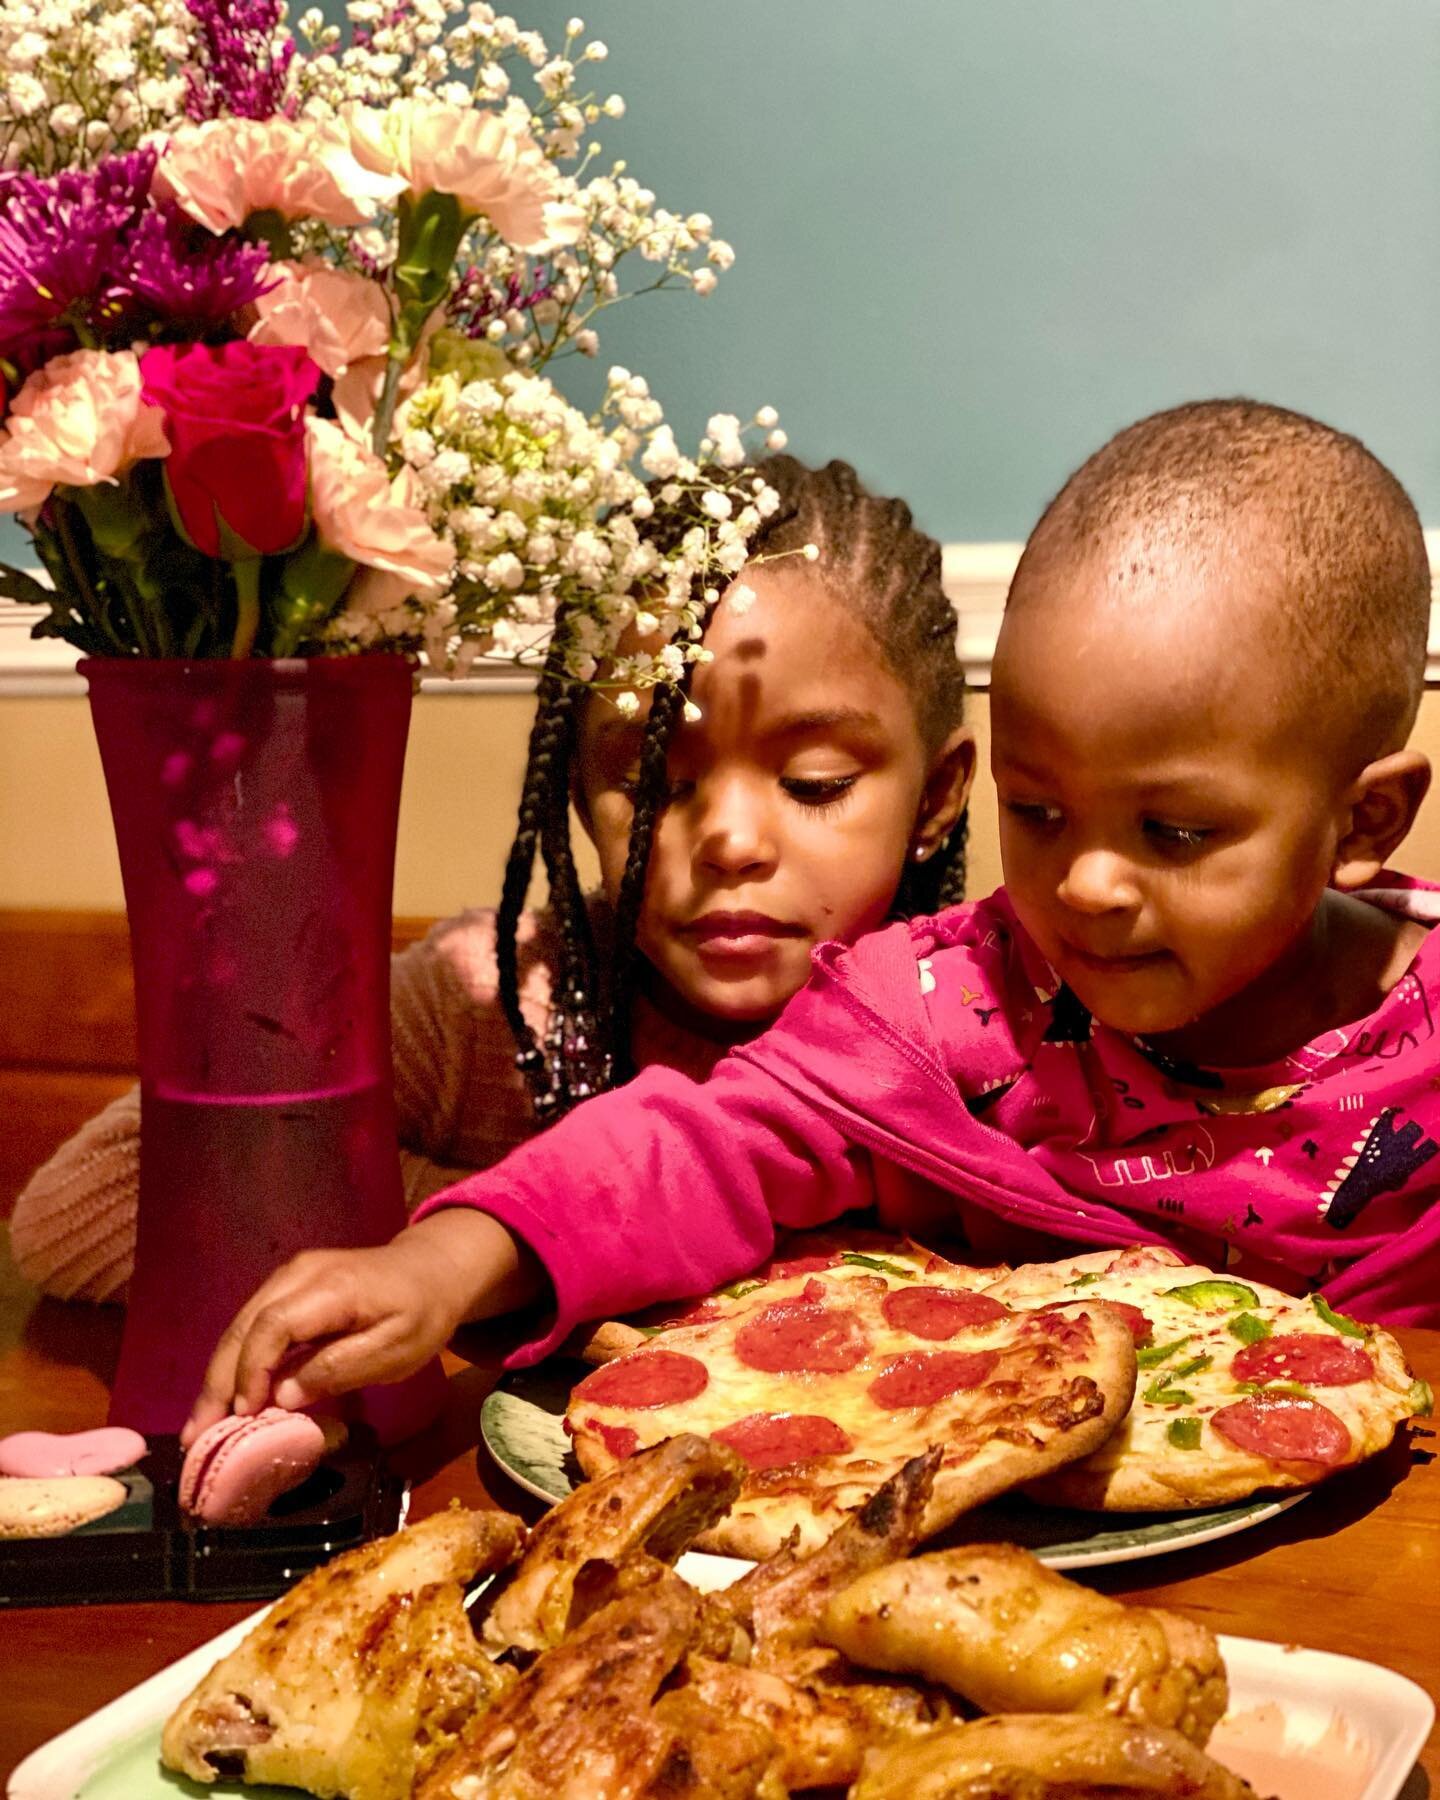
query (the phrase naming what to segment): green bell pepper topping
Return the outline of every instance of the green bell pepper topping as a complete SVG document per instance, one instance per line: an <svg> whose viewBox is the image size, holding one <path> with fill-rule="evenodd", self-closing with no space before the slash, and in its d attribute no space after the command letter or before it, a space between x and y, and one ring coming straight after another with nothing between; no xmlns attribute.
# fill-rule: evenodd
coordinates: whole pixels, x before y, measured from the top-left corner
<svg viewBox="0 0 1440 1800"><path fill-rule="evenodd" d="M757 1279L740 1279L718 1290L718 1296L737 1299L760 1289L766 1284L762 1281Z"/></svg>
<svg viewBox="0 0 1440 1800"><path fill-rule="evenodd" d="M1312 1296L1312 1303L1317 1313L1322 1320L1344 1336L1366 1339L1371 1335L1369 1328L1349 1317L1333 1310L1319 1293Z"/></svg>
<svg viewBox="0 0 1440 1800"><path fill-rule="evenodd" d="M1167 1440L1172 1447L1185 1450L1194 1450L1199 1448L1201 1439L1202 1421L1199 1417L1176 1417L1167 1424Z"/></svg>
<svg viewBox="0 0 1440 1800"><path fill-rule="evenodd" d="M1144 1392L1143 1397L1145 1401L1167 1407L1194 1404L1194 1396L1186 1390L1168 1386L1169 1376L1162 1373Z"/></svg>
<svg viewBox="0 0 1440 1800"><path fill-rule="evenodd" d="M1429 1385L1425 1380L1417 1378L1412 1384L1407 1394L1412 1414L1416 1416L1429 1416L1433 1411L1433 1394Z"/></svg>
<svg viewBox="0 0 1440 1800"><path fill-rule="evenodd" d="M1136 1355L1137 1367L1146 1368L1159 1365L1190 1342L1189 1335L1164 1344L1148 1346L1137 1351Z"/></svg>
<svg viewBox="0 0 1440 1800"><path fill-rule="evenodd" d="M889 1260L856 1252L843 1252L840 1260L846 1264L870 1269L896 1278L913 1281L918 1278L915 1272Z"/></svg>
<svg viewBox="0 0 1440 1800"><path fill-rule="evenodd" d="M1177 1298L1199 1311L1209 1313L1228 1311L1243 1307L1252 1307L1258 1304L1258 1295L1252 1288L1241 1282L1222 1279L1208 1279L1163 1290L1164 1296Z"/></svg>
<svg viewBox="0 0 1440 1800"><path fill-rule="evenodd" d="M1101 1278L1099 1273L1089 1272L1081 1275L1065 1285L1069 1288L1082 1288L1099 1282Z"/></svg>
<svg viewBox="0 0 1440 1800"><path fill-rule="evenodd" d="M1178 1380L1203 1371L1213 1364L1213 1355L1203 1354L1187 1361L1167 1373L1167 1379Z"/></svg>
<svg viewBox="0 0 1440 1800"><path fill-rule="evenodd" d="M1244 1344L1249 1345L1263 1340L1272 1334L1272 1325L1254 1313L1244 1312L1227 1321L1226 1330Z"/></svg>

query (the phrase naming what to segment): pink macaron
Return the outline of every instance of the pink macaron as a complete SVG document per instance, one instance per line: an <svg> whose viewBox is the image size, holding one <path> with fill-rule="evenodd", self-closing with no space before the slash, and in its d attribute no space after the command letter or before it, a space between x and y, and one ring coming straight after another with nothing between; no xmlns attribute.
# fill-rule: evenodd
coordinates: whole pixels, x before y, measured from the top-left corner
<svg viewBox="0 0 1440 1800"><path fill-rule="evenodd" d="M0 1439L0 1476L35 1479L108 1474L131 1467L147 1454L146 1440L139 1433L124 1427L103 1427L70 1433L18 1432Z"/></svg>
<svg viewBox="0 0 1440 1800"><path fill-rule="evenodd" d="M271 1406L254 1415L232 1415L216 1422L198 1436L185 1456L179 1483L179 1500L182 1510L206 1524L235 1526L259 1523L277 1497L300 1485L318 1467L327 1445L321 1425L306 1415Z"/></svg>

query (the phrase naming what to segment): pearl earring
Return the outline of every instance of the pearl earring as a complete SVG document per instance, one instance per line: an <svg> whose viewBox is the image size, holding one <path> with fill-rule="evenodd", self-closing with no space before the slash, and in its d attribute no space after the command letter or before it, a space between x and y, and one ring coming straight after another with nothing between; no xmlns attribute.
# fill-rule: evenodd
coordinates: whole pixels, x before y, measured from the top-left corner
<svg viewBox="0 0 1440 1800"><path fill-rule="evenodd" d="M914 860L918 862L923 861L928 853L927 846L922 844L915 847L913 853Z"/></svg>

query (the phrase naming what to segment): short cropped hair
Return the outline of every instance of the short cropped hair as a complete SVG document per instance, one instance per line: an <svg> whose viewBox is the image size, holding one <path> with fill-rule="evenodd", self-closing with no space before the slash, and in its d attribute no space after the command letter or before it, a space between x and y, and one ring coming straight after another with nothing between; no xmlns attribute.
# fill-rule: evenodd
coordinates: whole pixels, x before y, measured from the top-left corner
<svg viewBox="0 0 1440 1800"><path fill-rule="evenodd" d="M1359 440L1299 413L1244 398L1189 403L1148 417L1118 433L1073 474L1034 527L1012 587L1013 596L1039 568L1116 549L1118 538L1161 559L1199 555L1220 542L1264 542L1266 569L1278 570L1282 611L1274 621L1295 659L1296 681L1311 703L1328 706L1366 758L1402 744L1414 722L1423 688L1432 586L1423 532L1414 506L1398 479Z"/></svg>

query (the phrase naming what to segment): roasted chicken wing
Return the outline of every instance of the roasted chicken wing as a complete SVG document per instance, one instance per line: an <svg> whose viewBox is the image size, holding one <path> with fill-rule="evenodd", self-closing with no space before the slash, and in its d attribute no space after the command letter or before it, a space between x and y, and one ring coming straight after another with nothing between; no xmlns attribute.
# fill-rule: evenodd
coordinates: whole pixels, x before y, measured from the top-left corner
<svg viewBox="0 0 1440 1800"><path fill-rule="evenodd" d="M491 1650L543 1650L559 1643L568 1625L576 1574L584 1563L595 1559L618 1562L638 1550L670 1563L698 1534L726 1511L739 1489L745 1466L728 1448L694 1434L682 1434L639 1453L603 1479L588 1482L551 1511L534 1530L522 1561L488 1610L482 1633Z"/></svg>
<svg viewBox="0 0 1440 1800"><path fill-rule="evenodd" d="M980 1545L929 1554L870 1571L833 1599L823 1614L818 1635L864 1667L914 1674L942 1683L986 1712L1110 1713L1130 1720L1174 1728L1199 1745L1205 1743L1228 1702L1225 1672L1214 1637L1205 1627L1160 1610L1121 1604L1050 1571L1025 1551L1009 1545Z"/></svg>
<svg viewBox="0 0 1440 1800"><path fill-rule="evenodd" d="M206 1784L222 1777L299 1787L326 1800L403 1800L432 1757L454 1740L462 1724L515 1677L492 1663L476 1640L462 1604L465 1584L514 1560L524 1528L507 1513L452 1510L345 1554L307 1575L203 1681L168 1720L162 1738L162 1759L168 1767Z"/></svg>
<svg viewBox="0 0 1440 1800"><path fill-rule="evenodd" d="M1253 1789L1172 1730L1105 1717L1040 1714L1020 1714L987 1718L937 1731L925 1738L871 1752L849 1800L1123 1800L1127 1796L1158 1795L1189 1800L1257 1800Z"/></svg>

